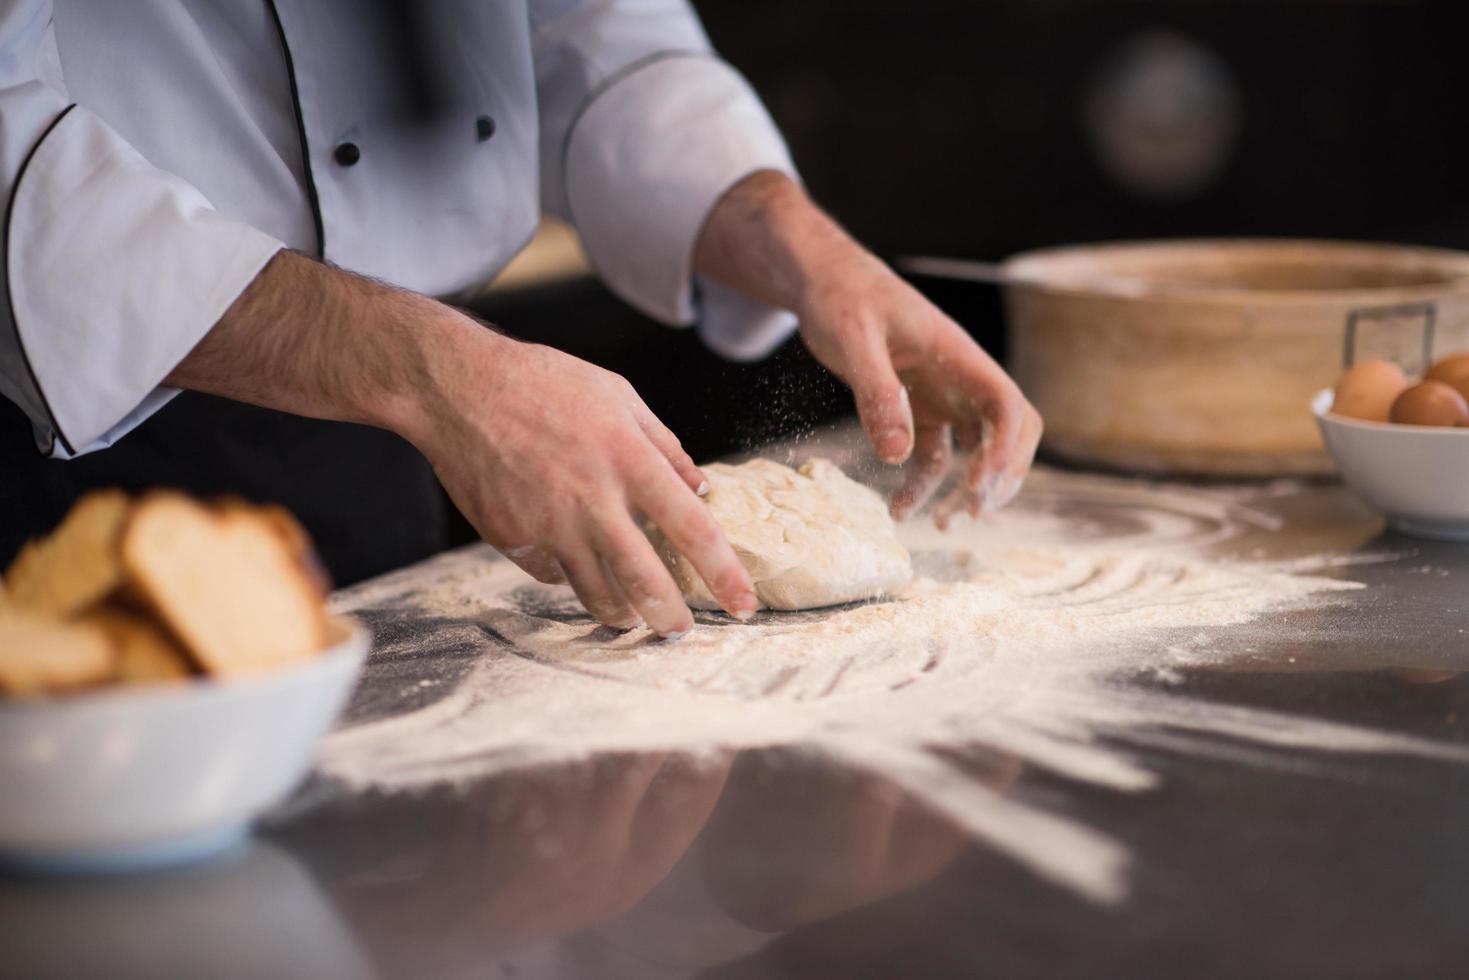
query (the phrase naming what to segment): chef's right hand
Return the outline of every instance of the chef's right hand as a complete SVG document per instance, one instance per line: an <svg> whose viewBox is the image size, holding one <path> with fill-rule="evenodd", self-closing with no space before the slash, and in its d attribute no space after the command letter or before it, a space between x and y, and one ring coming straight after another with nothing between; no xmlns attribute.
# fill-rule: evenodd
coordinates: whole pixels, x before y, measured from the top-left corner
<svg viewBox="0 0 1469 980"><path fill-rule="evenodd" d="M551 349L511 341L436 300L360 277L284 249L273 257L198 344L171 370L166 383L300 415L369 424L397 432L424 453L458 507L486 540L542 582L569 581L584 605L601 623L620 628L643 622L666 637L693 627L681 593L637 524L638 516L651 520L692 564L727 611L744 619L758 606L747 573L696 493L704 478L671 435L623 378Z"/></svg>
<svg viewBox="0 0 1469 980"><path fill-rule="evenodd" d="M633 628L642 622L666 638L691 630L693 619L674 581L637 523L639 515L652 521L693 565L722 606L737 618L748 618L758 606L748 574L698 494L706 486L702 473L624 378L551 348L521 343L474 324L474 332L454 331L453 353L439 359L433 382L423 392L416 424L405 435L426 455L456 505L486 541L538 580L548 583L568 581L584 606L598 621L612 628Z"/></svg>

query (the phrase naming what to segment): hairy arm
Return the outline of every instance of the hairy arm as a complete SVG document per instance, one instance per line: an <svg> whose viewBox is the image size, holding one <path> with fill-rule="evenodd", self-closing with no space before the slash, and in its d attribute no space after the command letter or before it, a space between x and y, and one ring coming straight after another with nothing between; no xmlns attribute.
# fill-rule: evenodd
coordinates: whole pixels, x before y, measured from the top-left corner
<svg viewBox="0 0 1469 980"><path fill-rule="evenodd" d="M398 433L423 452L460 509L485 539L542 582L569 581L588 610L606 625L622 628L643 623L668 636L693 626L678 589L636 522L643 517L657 524L692 562L728 611L743 618L757 606L748 575L696 493L704 481L698 469L623 378L553 350L512 340L429 298L358 277L297 254L282 251L268 264L200 343L171 373L167 383L302 415L375 425Z"/></svg>
<svg viewBox="0 0 1469 980"><path fill-rule="evenodd" d="M281 251L273 258L196 347L166 378L167 384L310 417L364 423L397 432L416 444L423 438L425 395L433 391L433 379L458 348L472 348L487 340L478 325L434 300L344 272L291 251Z"/></svg>
<svg viewBox="0 0 1469 980"><path fill-rule="evenodd" d="M1015 494L1031 463L1041 431L1040 418L1010 378L962 329L857 242L809 199L804 190L784 174L768 171L749 176L726 193L708 219L695 249L695 270L765 302L796 312L802 336L815 357L852 387L861 421L879 457L895 464L911 459L907 479L892 501L895 516L903 517L920 507L949 473L955 443L973 453L956 488L937 507L935 517L942 525L954 511L1003 506Z"/></svg>

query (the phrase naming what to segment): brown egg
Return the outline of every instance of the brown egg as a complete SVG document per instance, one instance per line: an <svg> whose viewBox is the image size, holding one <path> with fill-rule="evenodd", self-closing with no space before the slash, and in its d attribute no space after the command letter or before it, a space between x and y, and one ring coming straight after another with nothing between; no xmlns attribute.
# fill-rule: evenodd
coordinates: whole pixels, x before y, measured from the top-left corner
<svg viewBox="0 0 1469 980"><path fill-rule="evenodd" d="M1465 370L1467 371L1447 383L1457 391L1469 402L1469 370Z"/></svg>
<svg viewBox="0 0 1469 980"><path fill-rule="evenodd" d="M1461 394L1451 386L1440 381L1426 381L1405 390L1391 406L1390 421L1403 424L1431 426L1460 426L1469 425L1469 404Z"/></svg>
<svg viewBox="0 0 1469 980"><path fill-rule="evenodd" d="M1407 381L1401 369L1390 361L1370 360L1357 363L1345 373L1336 387L1332 410L1335 414L1373 421L1386 422L1394 402L1407 386Z"/></svg>
<svg viewBox="0 0 1469 980"><path fill-rule="evenodd" d="M1425 375L1425 380L1436 380L1451 384L1463 377L1469 376L1469 351L1461 351L1444 356L1435 362Z"/></svg>

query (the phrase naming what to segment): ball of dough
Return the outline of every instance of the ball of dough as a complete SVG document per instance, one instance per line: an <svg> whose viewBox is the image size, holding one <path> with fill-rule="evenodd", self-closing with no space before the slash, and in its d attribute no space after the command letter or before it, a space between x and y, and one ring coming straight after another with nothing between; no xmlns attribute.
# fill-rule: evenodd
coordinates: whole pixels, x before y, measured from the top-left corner
<svg viewBox="0 0 1469 980"><path fill-rule="evenodd" d="M1403 372L1395 363L1378 360L1369 360L1356 364L1342 376L1335 390L1332 412L1339 415L1379 422L1388 422L1391 406L1408 385Z"/></svg>
<svg viewBox="0 0 1469 980"><path fill-rule="evenodd" d="M789 610L815 608L880 596L905 586L913 577L910 556L899 540L886 504L877 493L847 477L835 464L819 459L806 463L798 471L765 458L738 465L715 464L702 468L710 483L705 501L749 573L762 608ZM649 536L693 609L720 608L690 563L653 527Z"/></svg>

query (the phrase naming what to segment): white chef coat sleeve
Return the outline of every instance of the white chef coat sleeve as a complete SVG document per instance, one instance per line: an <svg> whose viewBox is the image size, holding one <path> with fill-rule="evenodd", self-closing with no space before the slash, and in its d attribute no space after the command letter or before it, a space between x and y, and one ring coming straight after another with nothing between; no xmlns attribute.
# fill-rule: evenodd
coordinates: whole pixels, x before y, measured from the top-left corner
<svg viewBox="0 0 1469 980"><path fill-rule="evenodd" d="M642 312L671 325L696 323L706 344L728 358L761 358L790 335L796 324L793 314L766 306L692 272L693 250L706 218L723 193L744 177L766 168L797 176L786 145L764 106L741 75L715 55L695 14L684 0L530 0L541 131L541 196L544 209L569 221L578 231L592 266L613 291Z"/></svg>
<svg viewBox="0 0 1469 980"><path fill-rule="evenodd" d="M97 116L69 101L60 69L49 0L0 0L0 190L6 197L0 267L0 392L28 414L41 452L64 459L111 444L178 393L160 383L206 333L282 244L267 234L219 215L195 187L154 167Z"/></svg>

